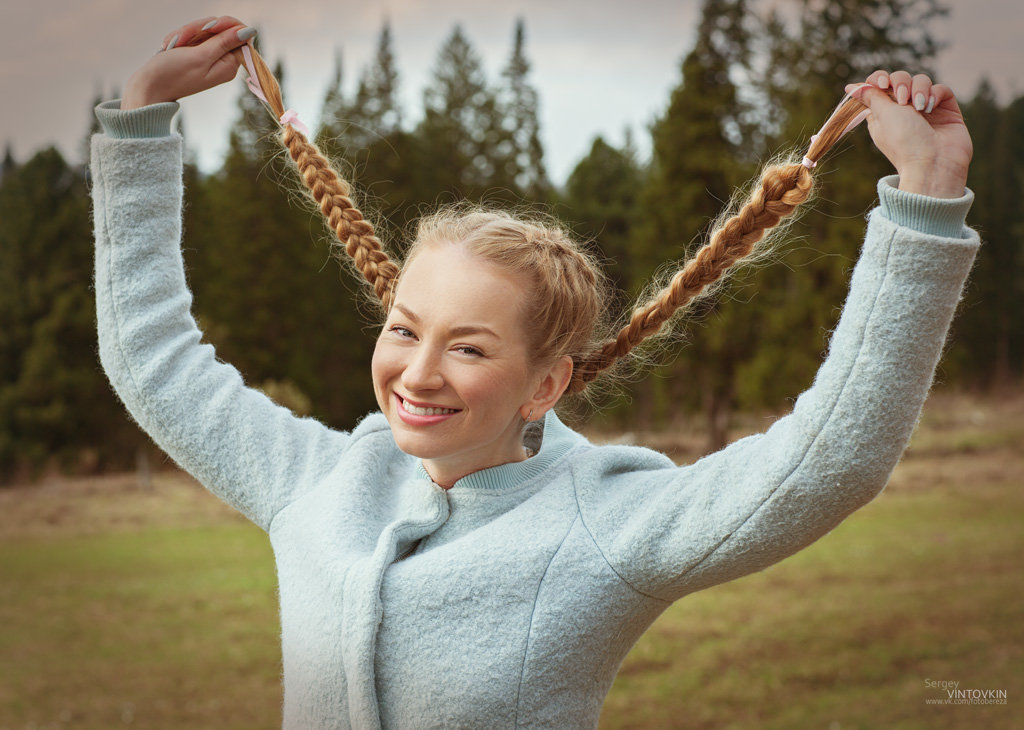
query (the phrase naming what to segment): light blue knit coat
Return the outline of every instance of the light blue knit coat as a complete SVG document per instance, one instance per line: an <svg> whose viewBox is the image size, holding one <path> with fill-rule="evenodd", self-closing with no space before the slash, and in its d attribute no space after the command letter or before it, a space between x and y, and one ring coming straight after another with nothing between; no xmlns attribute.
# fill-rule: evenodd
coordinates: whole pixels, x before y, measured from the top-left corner
<svg viewBox="0 0 1024 730"><path fill-rule="evenodd" d="M620 662L640 635L669 604L688 593L762 569L810 544L880 492L910 438L979 239L962 224L972 196L943 202L895 191L888 179L880 183L882 208L873 212L846 305L815 383L766 433L743 439L690 466L678 467L662 454L636 447L595 446L548 414L540 453L528 460L476 472L446 491L432 483L417 460L398 451L382 414L368 415L352 433L333 431L314 420L297 418L252 389L204 343L192 317L179 246L182 186L180 137L117 139L117 135L167 134L165 122L153 133L144 116L171 118L175 105L122 114L109 104L97 111L108 133L93 138L92 157L96 259L95 281L101 361L121 399L146 432L187 471L269 533L279 578L284 678L284 725L289 728L593 728Z"/></svg>

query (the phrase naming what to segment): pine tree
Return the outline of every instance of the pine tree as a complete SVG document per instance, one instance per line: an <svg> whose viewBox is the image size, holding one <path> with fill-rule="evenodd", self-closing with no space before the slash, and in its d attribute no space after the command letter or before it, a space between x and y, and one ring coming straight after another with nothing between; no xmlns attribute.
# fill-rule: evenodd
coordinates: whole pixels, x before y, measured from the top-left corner
<svg viewBox="0 0 1024 730"><path fill-rule="evenodd" d="M107 385L95 357L95 310L92 292L93 250L89 204L83 178L54 148L41 151L4 178L0 191L0 478L9 476L13 469L37 469L47 464L85 470L133 456L141 435L128 421Z"/></svg>
<svg viewBox="0 0 1024 730"><path fill-rule="evenodd" d="M1016 383L1024 374L1021 367L1024 329L1016 312L1024 291L1024 217L1019 206L1024 193L1024 146L1019 138L1024 130L1024 97L1005 108L999 105L993 86L985 79L972 100L961 105L974 142L974 155L967 183L976 196L968 222L982 232L985 242L981 249L964 298L961 316L955 321L950 368L966 381L984 386L1001 387Z"/></svg>
<svg viewBox="0 0 1024 730"><path fill-rule="evenodd" d="M525 27L523 19L519 18L516 23L512 56L503 72L504 86L501 91L500 102L501 111L508 134L506 139L499 140L499 144L505 144L506 148L496 150L497 155L503 162L508 172L513 178L519 191L530 199L544 201L549 200L553 191L545 169L538 116L539 97L537 92L528 79L530 64L525 54Z"/></svg>
<svg viewBox="0 0 1024 730"><path fill-rule="evenodd" d="M331 160L341 160L345 155L346 148L344 141L350 126L348 120L351 110L345 98L343 88L343 57L340 49L336 51L332 79L329 83L325 92L321 110L320 121L313 139L318 148Z"/></svg>
<svg viewBox="0 0 1024 730"><path fill-rule="evenodd" d="M353 165L365 157L366 149L401 130L402 113L398 97L399 81L390 25L386 23L381 30L374 59L362 70L354 98L350 102L344 97L342 63L340 51L336 57L334 74L325 94L321 116L321 124L315 138L319 147L333 156L343 158Z"/></svg>
<svg viewBox="0 0 1024 730"><path fill-rule="evenodd" d="M745 23L747 16L746 0L705 0L694 48L682 62L680 84L673 90L668 109L652 128L653 156L649 178L640 198L640 221L634 241L632 290L637 294L645 287L655 269L664 262L680 258L681 249L690 241L699 241L736 186L751 173L740 161L743 157L742 119L746 109L732 80L737 70L746 66L750 39ZM754 344L746 335L753 312L731 307L718 307L708 299L695 313L704 319L715 313L714 325L698 333L676 362L660 369L667 379L649 378L641 384L636 401L642 417L674 415L687 404L697 406L702 398L708 420L710 448L724 444L728 415L735 399L735 374L739 361Z"/></svg>
<svg viewBox="0 0 1024 730"><path fill-rule="evenodd" d="M402 115L398 99L398 74L393 50L390 25L385 23L380 33L374 62L365 68L361 77L355 98L354 107L366 132L376 137L386 137L401 128Z"/></svg>
<svg viewBox="0 0 1024 730"><path fill-rule="evenodd" d="M776 406L810 384L846 296L849 274L864 237L864 214L876 197L875 188L878 178L893 172L890 163L873 147L864 129L856 131L820 165L829 172L817 176L816 198L805 216L790 229L788 239L801 245L787 244L781 251L782 263L756 271L755 285L764 315L758 330L761 341L753 357L743 363L736 376L738 401L745 406ZM930 33L930 23L943 12L935 0L805 0L793 32L781 23L768 24L774 35L768 39L771 70L764 75L766 102L775 111L776 146L804 148L843 94L844 84L863 79L877 68L926 70L938 46Z"/></svg>
<svg viewBox="0 0 1024 730"><path fill-rule="evenodd" d="M638 217L637 202L643 176L634 151L628 145L618 150L599 136L594 141L587 156L578 163L567 180L561 216L573 223L578 236L597 244L607 261L606 270L619 291L624 291L635 276L631 268L632 258L631 234Z"/></svg>
<svg viewBox="0 0 1024 730"><path fill-rule="evenodd" d="M431 82L424 93L425 115L417 131L422 152L421 171L431 183L435 195L444 193L457 198L479 199L485 195L501 198L515 186L515 180L498 160L502 150L502 138L506 137L494 92L489 86L480 60L460 27L456 26L439 53Z"/></svg>
<svg viewBox="0 0 1024 730"><path fill-rule="evenodd" d="M11 175L17 170L18 166L17 162L14 156L12 143L8 140L5 145L5 150L3 159L0 163L0 184L2 184L4 179Z"/></svg>
<svg viewBox="0 0 1024 730"><path fill-rule="evenodd" d="M385 24L381 30L374 59L362 72L354 99L350 102L343 97L340 57L332 81L327 90L317 144L334 162L343 176L353 184L358 206L378 225L378 235L384 240L396 238L395 230L404 230L422 204L431 201L435 192L423 193L421 189L422 176L417 169L419 154L415 137L402 128L403 115L399 98L399 81L390 26Z"/></svg>

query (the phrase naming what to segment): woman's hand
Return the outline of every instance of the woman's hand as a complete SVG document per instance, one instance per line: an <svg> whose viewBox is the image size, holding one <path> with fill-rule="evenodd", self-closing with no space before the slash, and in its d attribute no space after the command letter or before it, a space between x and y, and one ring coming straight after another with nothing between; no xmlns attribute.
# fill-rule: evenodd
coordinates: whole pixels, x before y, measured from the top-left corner
<svg viewBox="0 0 1024 730"><path fill-rule="evenodd" d="M160 102L174 101L232 80L237 75L238 63L231 51L242 46L255 35L255 30L233 17L223 16L196 20L164 36L162 50L157 53L128 80L120 107L125 110Z"/></svg>
<svg viewBox="0 0 1024 730"><path fill-rule="evenodd" d="M948 86L933 83L927 75L919 74L913 77L906 71L889 72L878 70L869 76L865 84L848 86L846 91L869 107L868 128L874 143L896 168L900 178L899 189L935 197L961 197L964 193L968 168L973 152L973 145L953 92Z"/></svg>

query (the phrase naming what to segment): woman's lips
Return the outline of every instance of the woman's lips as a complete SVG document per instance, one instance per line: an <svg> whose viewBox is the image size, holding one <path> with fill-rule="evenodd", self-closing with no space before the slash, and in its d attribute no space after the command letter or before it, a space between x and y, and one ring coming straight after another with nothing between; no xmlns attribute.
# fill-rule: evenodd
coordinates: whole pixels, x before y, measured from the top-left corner
<svg viewBox="0 0 1024 730"><path fill-rule="evenodd" d="M433 425L444 421L459 413L462 409L455 409L433 404L419 404L404 398L394 392L397 413L402 421L407 424L417 426Z"/></svg>

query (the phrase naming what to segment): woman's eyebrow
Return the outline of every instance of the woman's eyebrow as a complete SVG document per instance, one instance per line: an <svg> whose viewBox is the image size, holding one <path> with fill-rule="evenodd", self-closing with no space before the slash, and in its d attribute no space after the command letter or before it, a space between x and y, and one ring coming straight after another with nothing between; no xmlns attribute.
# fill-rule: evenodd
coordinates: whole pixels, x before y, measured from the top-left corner
<svg viewBox="0 0 1024 730"><path fill-rule="evenodd" d="M447 331L450 336L459 336L483 334L499 339L501 338L491 329L483 325L461 325L452 328ZM401 304L395 304L394 308L400 311L415 324L421 324L421 320L412 310Z"/></svg>

